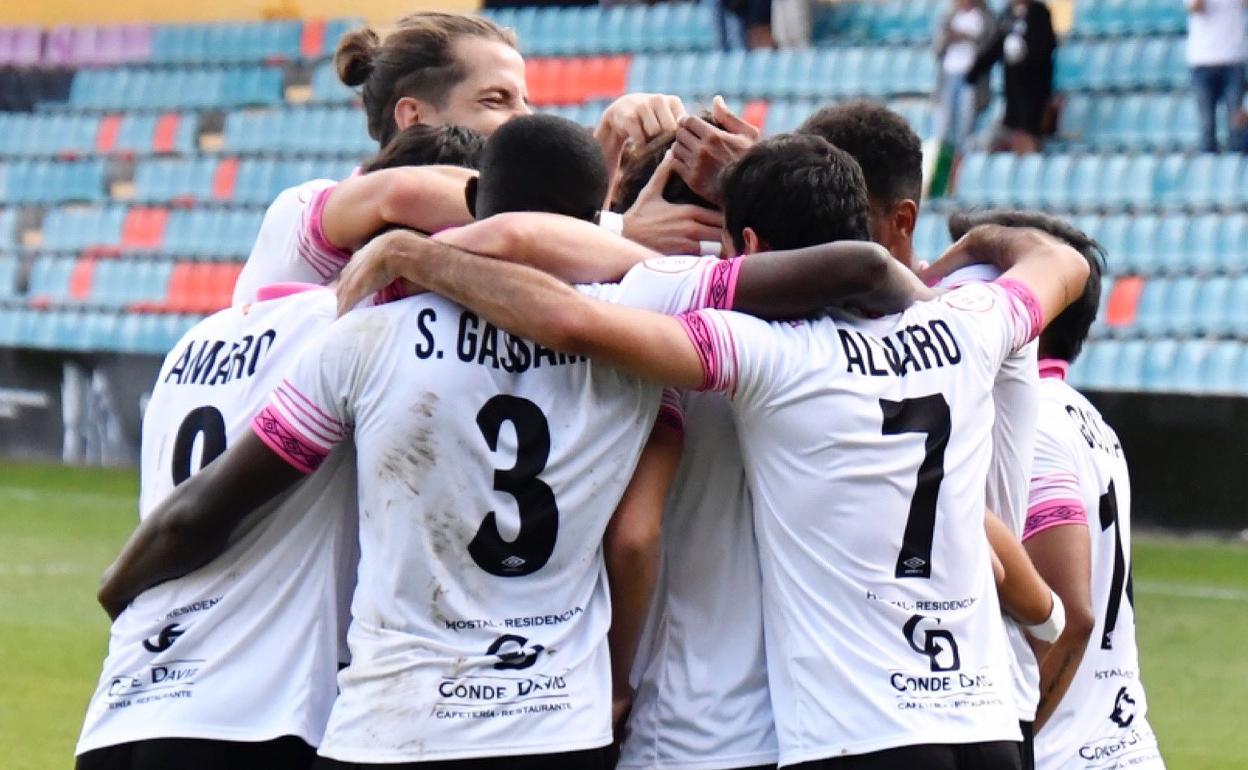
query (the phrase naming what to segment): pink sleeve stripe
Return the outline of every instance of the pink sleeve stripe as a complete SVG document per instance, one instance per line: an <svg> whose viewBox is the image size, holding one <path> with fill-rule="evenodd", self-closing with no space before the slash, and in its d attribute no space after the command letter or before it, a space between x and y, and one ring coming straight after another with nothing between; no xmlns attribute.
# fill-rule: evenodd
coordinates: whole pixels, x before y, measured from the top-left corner
<svg viewBox="0 0 1248 770"><path fill-rule="evenodd" d="M1077 477L1073 473L1057 472L1055 473L1038 474L1033 476L1030 483L1028 505L1033 508L1057 500L1081 500L1081 488Z"/></svg>
<svg viewBox="0 0 1248 770"><path fill-rule="evenodd" d="M298 250L301 257L316 269L323 278L333 277L349 260L352 254L329 242L324 233L323 221L324 205L336 185L319 190L304 209L298 239Z"/></svg>
<svg viewBox="0 0 1248 770"><path fill-rule="evenodd" d="M735 292L741 266L741 257L725 260L717 260L714 265L704 272L697 309L709 308L718 309L731 309L735 298Z"/></svg>
<svg viewBox="0 0 1248 770"><path fill-rule="evenodd" d="M994 283L1004 291L1009 299L1014 332L1012 351L1016 351L1037 337L1043 329L1044 321L1042 310L1038 299L1029 287L1018 281L1006 278L999 278Z"/></svg>
<svg viewBox="0 0 1248 770"><path fill-rule="evenodd" d="M303 440L297 430L283 419L272 406L268 406L251 421L251 428L263 442L291 466L304 473L313 473L329 454L320 448Z"/></svg>
<svg viewBox="0 0 1248 770"><path fill-rule="evenodd" d="M1028 512L1022 538L1025 541L1041 532L1058 526L1077 525L1087 525L1087 517L1083 502L1079 500L1066 499L1052 501L1036 506L1032 506Z"/></svg>
<svg viewBox="0 0 1248 770"><path fill-rule="evenodd" d="M279 388L271 394L270 405L276 413L281 415L286 423L298 427L303 437L327 449L333 447L345 437L345 432L341 429L329 428L317 420L305 409L292 399L290 395Z"/></svg>
<svg viewBox="0 0 1248 770"><path fill-rule="evenodd" d="M704 378L698 390L713 390L731 394L735 391L738 373L735 351L730 339L725 339L709 315L702 312L683 313L677 317L697 352L703 366ZM726 329L723 334L728 334Z"/></svg>
<svg viewBox="0 0 1248 770"><path fill-rule="evenodd" d="M309 398L304 394L287 379L283 379L278 388L287 391L305 405L330 426L336 426L341 429L346 427L346 423L339 420L328 414L321 409Z"/></svg>

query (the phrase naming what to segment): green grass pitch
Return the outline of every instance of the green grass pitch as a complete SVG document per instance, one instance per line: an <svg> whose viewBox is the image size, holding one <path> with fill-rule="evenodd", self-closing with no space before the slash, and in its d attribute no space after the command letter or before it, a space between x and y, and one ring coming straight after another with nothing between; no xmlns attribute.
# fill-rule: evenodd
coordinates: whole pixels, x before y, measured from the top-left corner
<svg viewBox="0 0 1248 770"><path fill-rule="evenodd" d="M137 481L133 472L9 464L0 466L0 658L5 670L0 691L0 765L11 770L46 770L72 767L72 754L86 701L94 686L106 648L108 623L93 599L98 577L136 522ZM1245 714L1248 690L1248 545L1139 536L1135 545L1135 576L1144 676L1150 703L1150 717L1171 770L1224 770L1245 766L1248 748Z"/></svg>

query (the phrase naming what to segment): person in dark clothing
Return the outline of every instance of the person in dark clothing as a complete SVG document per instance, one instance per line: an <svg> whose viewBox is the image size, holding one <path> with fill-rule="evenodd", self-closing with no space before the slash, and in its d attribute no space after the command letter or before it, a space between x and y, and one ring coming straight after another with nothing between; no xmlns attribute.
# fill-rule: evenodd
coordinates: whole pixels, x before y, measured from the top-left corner
<svg viewBox="0 0 1248 770"><path fill-rule="evenodd" d="M1057 42L1049 10L1042 0L1011 0L999 21L996 37L980 52L975 64L965 77L972 84L999 61L1004 60L1006 101L1004 125L1011 133L1011 142L1015 152L1026 153L1039 151L1046 110L1051 100L1055 53Z"/></svg>

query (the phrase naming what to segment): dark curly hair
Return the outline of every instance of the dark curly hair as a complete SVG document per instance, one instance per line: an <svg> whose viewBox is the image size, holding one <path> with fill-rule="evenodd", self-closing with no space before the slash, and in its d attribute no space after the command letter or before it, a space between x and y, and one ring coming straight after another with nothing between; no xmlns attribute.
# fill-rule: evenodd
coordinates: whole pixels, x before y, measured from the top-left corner
<svg viewBox="0 0 1248 770"><path fill-rule="evenodd" d="M1065 220L1037 211L997 209L984 209L952 214L948 223L949 233L955 242L976 226L989 224L1002 226L1032 228L1046 233L1066 243L1084 256L1089 266L1089 276L1082 295L1050 322L1041 336L1039 346L1041 356L1073 362L1080 353L1099 310L1102 286L1102 277L1106 269L1106 259L1103 247L1095 240Z"/></svg>
<svg viewBox="0 0 1248 770"><path fill-rule="evenodd" d="M853 156L861 167L869 195L878 202L894 204L907 199L919 202L922 195L922 155L921 140L904 117L881 104L869 101L853 101L822 108L808 117L798 129L798 133L819 136Z"/></svg>

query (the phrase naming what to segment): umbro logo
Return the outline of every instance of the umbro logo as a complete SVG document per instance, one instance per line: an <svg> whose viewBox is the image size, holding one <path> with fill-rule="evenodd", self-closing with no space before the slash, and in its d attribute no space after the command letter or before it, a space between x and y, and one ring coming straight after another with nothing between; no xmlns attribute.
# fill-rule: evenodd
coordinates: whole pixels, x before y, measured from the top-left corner
<svg viewBox="0 0 1248 770"><path fill-rule="evenodd" d="M917 570L924 566L927 562L923 558L916 556L912 556L901 563L912 570Z"/></svg>
<svg viewBox="0 0 1248 770"><path fill-rule="evenodd" d="M153 653L158 653L169 649L174 643L184 632L176 622L167 626L162 629L154 640L150 639L145 639L142 644L145 649Z"/></svg>
<svg viewBox="0 0 1248 770"><path fill-rule="evenodd" d="M526 563L526 560L516 555L512 555L501 561L502 565L510 570L514 570L518 569Z"/></svg>

